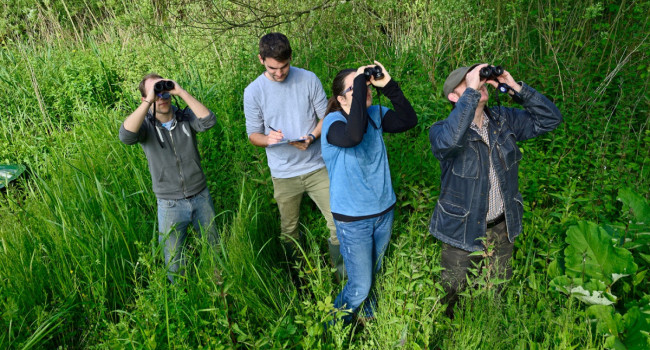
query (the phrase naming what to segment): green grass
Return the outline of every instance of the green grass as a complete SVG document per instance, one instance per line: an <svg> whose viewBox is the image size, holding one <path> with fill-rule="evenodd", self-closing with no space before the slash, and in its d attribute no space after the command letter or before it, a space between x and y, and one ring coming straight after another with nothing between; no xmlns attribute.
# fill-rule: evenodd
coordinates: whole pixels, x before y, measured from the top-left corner
<svg viewBox="0 0 650 350"><path fill-rule="evenodd" d="M526 349L604 348L607 340L585 312L586 305L550 288L552 263L562 262L567 227L584 219L636 233L617 198L619 188L630 187L648 200L650 184L650 147L648 83L648 2L503 1L498 3L450 2L349 1L293 18L287 23L274 25L271 17L226 31L188 26L198 13L214 13L215 7L179 3L166 9L165 20L153 21L152 1L126 0L99 6L92 2L69 2L36 6L22 0L0 11L9 20L0 23L0 163L26 164L26 175L0 192L0 348L248 348L455 349L459 348ZM335 283L328 263L325 221L308 199L301 208L306 242L299 267L301 286L293 285L277 234L279 221L264 151L249 144L245 132L242 102L243 90L262 70L256 58L258 36L271 29L287 33L294 49L293 64L316 72L327 91L337 70L379 59L400 84L417 111L420 124L408 133L385 136L398 200L393 235L378 282L379 306L376 320L363 327L338 324L326 330L324 325L333 318L330 305L342 286ZM520 188L525 201L524 234L516 240L513 278L499 294L485 282L465 294L453 321L445 317L440 282L439 243L427 234L428 221L439 193L439 166L429 149L428 126L447 115L451 107L439 96L445 75L457 65L481 61L501 63L513 74L556 101L566 120L556 131L519 145L524 157L520 165ZM188 272L180 284L169 286L157 237L156 206L145 158L140 146L125 146L116 138L119 125L137 105L137 82L151 70L174 79L217 114L217 126L199 136L199 147L216 210L222 245L213 253L201 239L190 239ZM618 312L650 292L643 275L649 266L647 245L632 249L640 274L625 278L615 286ZM253 15L226 1L230 23L239 23ZM289 12L317 4L278 1L263 4ZM223 283L214 279L215 268L221 271Z"/></svg>

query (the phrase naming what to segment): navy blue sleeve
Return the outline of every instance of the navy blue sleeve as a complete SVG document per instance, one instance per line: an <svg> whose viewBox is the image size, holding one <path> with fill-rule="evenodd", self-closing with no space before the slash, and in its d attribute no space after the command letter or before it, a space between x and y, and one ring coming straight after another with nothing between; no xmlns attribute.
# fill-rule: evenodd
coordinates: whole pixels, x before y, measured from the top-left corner
<svg viewBox="0 0 650 350"><path fill-rule="evenodd" d="M446 119L437 122L432 125L429 132L429 138L433 155L438 159L441 160L451 156L462 148L467 136L467 132L473 120L475 111L481 96L480 92L468 87L456 103L454 108Z"/></svg>
<svg viewBox="0 0 650 350"><path fill-rule="evenodd" d="M555 129L561 123L562 119L561 113L554 103L531 87L521 82L522 87L521 91L513 96L513 100L521 104L525 110L515 109L508 109L508 113L504 113L509 122L513 131L515 132L517 141L523 141L540 135L544 133Z"/></svg>
<svg viewBox="0 0 650 350"><path fill-rule="evenodd" d="M330 127L327 136L327 141L333 145L346 148L353 147L361 143L367 127L369 117L365 103L367 94L367 88L365 76L359 75L355 77L353 84L353 98L349 116L342 112L348 122L338 121L333 123Z"/></svg>
<svg viewBox="0 0 650 350"><path fill-rule="evenodd" d="M418 121L417 116L410 102L407 100L399 86L392 78L380 91L390 100L395 110L389 110L385 115L382 121L382 125L383 131L391 133L397 133L406 131L416 126Z"/></svg>

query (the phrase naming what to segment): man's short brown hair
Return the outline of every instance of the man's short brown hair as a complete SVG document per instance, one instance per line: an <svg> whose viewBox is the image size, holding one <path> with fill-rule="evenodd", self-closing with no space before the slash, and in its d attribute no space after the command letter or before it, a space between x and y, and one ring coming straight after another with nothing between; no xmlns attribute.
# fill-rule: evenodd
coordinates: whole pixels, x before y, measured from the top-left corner
<svg viewBox="0 0 650 350"><path fill-rule="evenodd" d="M263 60L269 57L274 59L280 62L286 61L292 57L292 50L288 39L285 35L281 33L276 32L264 35L260 40L259 45L259 54Z"/></svg>
<svg viewBox="0 0 650 350"><path fill-rule="evenodd" d="M152 72L144 76L141 81L138 87L138 88L141 93L142 97L146 97L147 96L147 92L145 89L145 84L146 80L151 79L162 79L164 78L156 73Z"/></svg>

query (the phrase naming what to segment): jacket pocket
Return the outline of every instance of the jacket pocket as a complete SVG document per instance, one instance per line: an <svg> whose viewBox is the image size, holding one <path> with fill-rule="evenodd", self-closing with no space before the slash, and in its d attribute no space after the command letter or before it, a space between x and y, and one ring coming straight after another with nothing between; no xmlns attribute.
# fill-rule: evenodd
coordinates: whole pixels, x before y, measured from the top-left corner
<svg viewBox="0 0 650 350"><path fill-rule="evenodd" d="M462 178L478 179L479 167L479 158L478 151L474 145L470 143L453 161L452 170L453 174Z"/></svg>
<svg viewBox="0 0 650 350"><path fill-rule="evenodd" d="M515 218L515 224L516 228L515 232L521 232L523 229L523 224L522 226L524 208L522 195L518 192L513 199L514 199L514 208L516 217Z"/></svg>
<svg viewBox="0 0 650 350"><path fill-rule="evenodd" d="M192 160L188 161L185 169L184 170L186 178L187 184L189 186L194 186L202 182L204 178L203 172L200 166L196 160L192 159Z"/></svg>
<svg viewBox="0 0 650 350"><path fill-rule="evenodd" d="M161 186L164 184L175 183L173 182L178 181L179 176L174 174L178 174L177 167L175 166L162 166L158 174L158 181Z"/></svg>
<svg viewBox="0 0 650 350"><path fill-rule="evenodd" d="M438 202L438 207L436 211L436 231L437 231L454 240L465 243L466 230L469 211L458 205L442 200Z"/></svg>
<svg viewBox="0 0 650 350"><path fill-rule="evenodd" d="M506 170L511 170L510 169L518 164L522 157L522 155L516 143L515 135L511 132L507 132L499 136L497 140L497 147L498 155L505 165Z"/></svg>

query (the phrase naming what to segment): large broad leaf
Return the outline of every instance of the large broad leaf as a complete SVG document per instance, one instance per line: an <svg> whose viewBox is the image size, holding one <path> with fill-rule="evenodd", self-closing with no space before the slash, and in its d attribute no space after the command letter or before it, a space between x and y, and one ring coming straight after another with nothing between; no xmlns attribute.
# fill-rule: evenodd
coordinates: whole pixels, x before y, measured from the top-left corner
<svg viewBox="0 0 650 350"><path fill-rule="evenodd" d="M607 286L603 281L593 280L585 283L581 278L571 278L565 275L554 278L548 285L553 289L566 295L574 297L583 302L590 305L612 305L616 303L617 297L607 291Z"/></svg>
<svg viewBox="0 0 650 350"><path fill-rule="evenodd" d="M582 280L577 278L576 279L572 279L565 275L564 275L553 278L550 282L549 285L552 289L567 295L571 295L571 289L578 285L582 285Z"/></svg>
<svg viewBox="0 0 650 350"><path fill-rule="evenodd" d="M607 292L596 290L586 289L581 286L570 289L571 296L575 297L579 300L587 304L592 305L598 305L607 306L612 305L616 302L616 297Z"/></svg>
<svg viewBox="0 0 650 350"><path fill-rule="evenodd" d="M628 188L624 188L619 190L618 197L617 199L624 203L628 207L639 224L650 225L650 204L639 194L634 192Z"/></svg>
<svg viewBox="0 0 650 350"><path fill-rule="evenodd" d="M633 350L650 349L650 295L645 295L640 301L631 303L633 305L625 305L629 307L624 317L625 329L626 333L624 341L623 341L628 350Z"/></svg>
<svg viewBox="0 0 650 350"><path fill-rule="evenodd" d="M604 335L611 335L618 336L624 329L624 325L623 318L620 314L616 313L614 308L612 307L601 305L594 305L586 308L586 314L589 319L597 320L597 333Z"/></svg>
<svg viewBox="0 0 650 350"><path fill-rule="evenodd" d="M632 254L628 250L614 246L611 237L605 230L593 223L587 222L578 222L578 224L569 228L567 232L566 242L568 246L565 250L565 262L566 274L571 277L577 278L581 278L585 281L595 279L602 281L610 285L621 277L636 273L638 267L634 262Z"/></svg>
<svg viewBox="0 0 650 350"><path fill-rule="evenodd" d="M585 311L588 318L597 322L597 333L608 336L605 346L609 348L621 348L629 350L643 350L650 349L650 295L645 295L641 300L630 303L626 312L623 316L617 312L613 307L601 305L597 305L591 306Z"/></svg>
<svg viewBox="0 0 650 350"><path fill-rule="evenodd" d="M0 165L0 189L5 187L8 183L14 180L20 176L24 172L25 168L23 165L15 164L10 164L8 165Z"/></svg>

